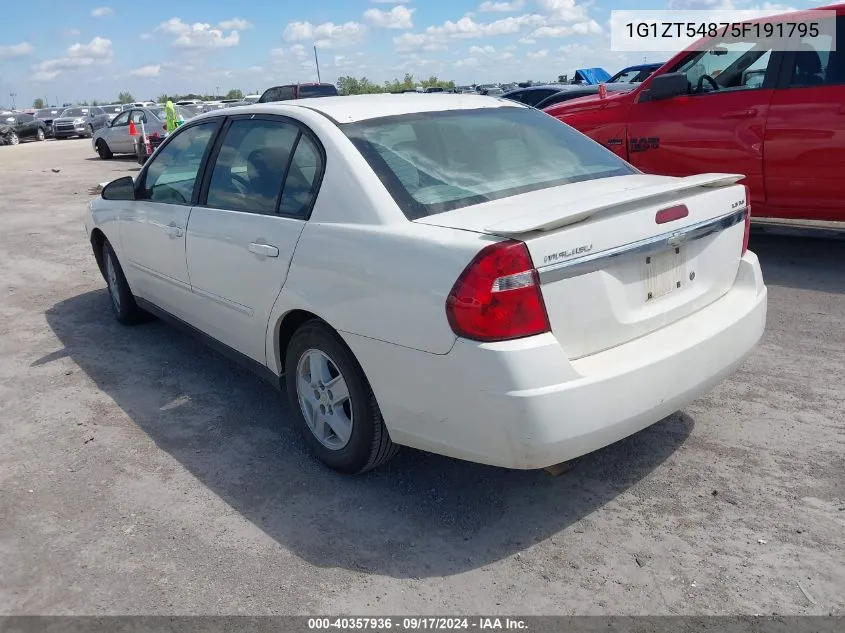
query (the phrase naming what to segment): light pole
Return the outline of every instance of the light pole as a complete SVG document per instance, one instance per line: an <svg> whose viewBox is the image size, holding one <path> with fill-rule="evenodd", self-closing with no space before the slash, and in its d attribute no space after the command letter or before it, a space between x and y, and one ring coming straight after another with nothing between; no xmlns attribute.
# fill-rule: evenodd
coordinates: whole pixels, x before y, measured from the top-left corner
<svg viewBox="0 0 845 633"><path fill-rule="evenodd" d="M314 48L314 52L316 67L318 78L318 83L321 83L321 80L319 64L316 43L313 48Z"/></svg>
<svg viewBox="0 0 845 633"><path fill-rule="evenodd" d="M11 107L12 111L16 109L15 99L17 95L15 94L17 93L9 93L10 97Z"/></svg>
<svg viewBox="0 0 845 633"><path fill-rule="evenodd" d="M220 96L220 88L219 86L215 86L215 90L216 90L214 97L217 98Z"/></svg>

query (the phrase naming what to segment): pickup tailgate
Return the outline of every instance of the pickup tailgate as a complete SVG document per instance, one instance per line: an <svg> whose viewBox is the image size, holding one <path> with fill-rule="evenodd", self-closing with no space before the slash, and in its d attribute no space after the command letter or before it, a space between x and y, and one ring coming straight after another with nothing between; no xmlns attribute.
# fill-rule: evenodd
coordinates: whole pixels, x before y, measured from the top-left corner
<svg viewBox="0 0 845 633"><path fill-rule="evenodd" d="M525 241L541 280L541 288L553 333L571 359L597 353L656 330L689 315L721 297L733 286L739 265L745 228L746 189L736 183L742 176L729 174L708 174L683 178L637 175L582 182L511 197L421 218L418 222Z"/></svg>

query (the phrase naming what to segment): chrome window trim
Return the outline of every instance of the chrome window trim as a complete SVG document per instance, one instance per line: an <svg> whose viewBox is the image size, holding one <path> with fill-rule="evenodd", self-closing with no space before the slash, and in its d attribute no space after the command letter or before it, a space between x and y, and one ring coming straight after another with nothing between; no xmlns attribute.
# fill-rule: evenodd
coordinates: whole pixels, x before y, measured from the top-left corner
<svg viewBox="0 0 845 633"><path fill-rule="evenodd" d="M744 221L748 208L744 207L724 215L694 224L679 230L669 232L609 249L541 267L537 269L541 284L551 283L596 271L606 266L609 260L625 255L646 254L677 247L685 243L697 240L724 230Z"/></svg>

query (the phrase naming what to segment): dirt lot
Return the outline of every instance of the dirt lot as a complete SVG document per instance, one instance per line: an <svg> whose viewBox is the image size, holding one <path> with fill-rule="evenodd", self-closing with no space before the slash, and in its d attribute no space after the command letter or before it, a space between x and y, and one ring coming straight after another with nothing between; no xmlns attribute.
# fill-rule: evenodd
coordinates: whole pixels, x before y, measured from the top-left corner
<svg viewBox="0 0 845 633"><path fill-rule="evenodd" d="M718 613L845 614L845 243L813 236L754 233L751 247L760 254L770 291L768 329L760 346L735 376L685 410L622 442L576 461L572 470L555 478L544 472L512 472L405 450L388 467L355 479L333 474L313 461L291 427L283 398L264 383L162 322L124 329L112 319L104 286L85 238L82 220L90 186L138 170L133 160L99 161L84 140L0 147L0 563L0 614L254 614L299 613L697 614Z"/></svg>

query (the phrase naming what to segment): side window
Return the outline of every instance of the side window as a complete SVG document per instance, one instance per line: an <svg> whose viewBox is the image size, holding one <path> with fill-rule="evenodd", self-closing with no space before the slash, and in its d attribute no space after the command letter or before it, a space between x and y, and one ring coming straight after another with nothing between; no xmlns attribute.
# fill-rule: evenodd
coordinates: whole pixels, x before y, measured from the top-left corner
<svg viewBox="0 0 845 633"><path fill-rule="evenodd" d="M130 118L133 123L138 124L145 120L143 111L139 110L133 110L130 114Z"/></svg>
<svg viewBox="0 0 845 633"><path fill-rule="evenodd" d="M267 214L275 214L286 170L299 133L299 128L292 123L278 121L239 119L232 122L227 131L214 165L208 191L206 205L213 208Z"/></svg>
<svg viewBox="0 0 845 633"><path fill-rule="evenodd" d="M314 143L306 136L302 135L296 147L284 184L280 209L280 213L304 218L308 215L317 192L317 183L322 167L322 160L321 155Z"/></svg>
<svg viewBox="0 0 845 633"><path fill-rule="evenodd" d="M685 73L690 84L690 88L693 93L701 93L755 89L761 88L772 57L772 50L764 42L750 41L725 41L719 40L695 54L674 70Z"/></svg>
<svg viewBox="0 0 845 633"><path fill-rule="evenodd" d="M112 127L127 126L129 122L129 112L124 112L118 116L113 120Z"/></svg>
<svg viewBox="0 0 845 633"><path fill-rule="evenodd" d="M141 198L156 202L162 202L174 204L191 204L198 175L211 140L218 126L218 121L208 121L182 130L174 135L170 140L152 159L147 168L141 193Z"/></svg>
<svg viewBox="0 0 845 633"><path fill-rule="evenodd" d="M789 87L806 87L820 85L845 84L845 48L839 41L835 51L833 39L829 33L820 33L818 37L804 37L794 54L789 83ZM836 40L845 36L845 16L837 16L836 21Z"/></svg>

